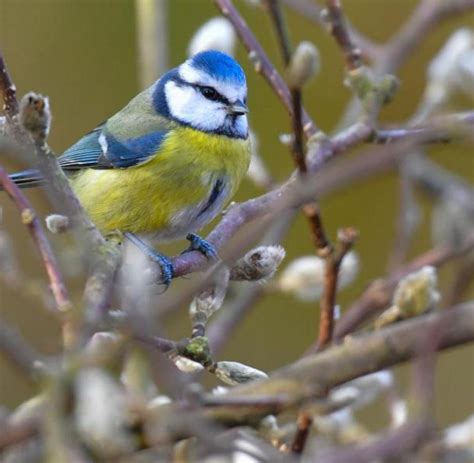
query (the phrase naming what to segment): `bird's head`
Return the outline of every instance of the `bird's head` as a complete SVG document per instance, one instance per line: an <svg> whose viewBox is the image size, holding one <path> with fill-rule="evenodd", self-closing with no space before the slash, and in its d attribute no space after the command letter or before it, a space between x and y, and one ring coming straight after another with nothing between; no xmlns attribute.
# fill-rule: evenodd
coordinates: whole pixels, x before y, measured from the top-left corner
<svg viewBox="0 0 474 463"><path fill-rule="evenodd" d="M180 123L208 133L219 134L235 138L246 139L248 135L247 110L246 104L247 90L245 74L240 65L231 57L219 51L205 51L197 54L166 74L157 82L154 93L154 106L159 113Z"/></svg>

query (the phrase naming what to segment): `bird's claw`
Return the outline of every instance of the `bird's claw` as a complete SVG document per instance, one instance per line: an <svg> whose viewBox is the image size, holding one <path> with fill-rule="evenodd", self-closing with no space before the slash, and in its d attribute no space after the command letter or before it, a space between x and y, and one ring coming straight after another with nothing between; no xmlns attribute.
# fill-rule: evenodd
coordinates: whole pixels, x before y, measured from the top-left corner
<svg viewBox="0 0 474 463"><path fill-rule="evenodd" d="M174 276L174 269L172 261L164 255L157 252L149 253L149 257L152 261L160 266L162 283L168 288Z"/></svg>
<svg viewBox="0 0 474 463"><path fill-rule="evenodd" d="M218 255L215 247L210 243L196 234L190 233L185 237L190 243L190 247L183 252L184 253L192 251L198 251L210 259L217 259Z"/></svg>

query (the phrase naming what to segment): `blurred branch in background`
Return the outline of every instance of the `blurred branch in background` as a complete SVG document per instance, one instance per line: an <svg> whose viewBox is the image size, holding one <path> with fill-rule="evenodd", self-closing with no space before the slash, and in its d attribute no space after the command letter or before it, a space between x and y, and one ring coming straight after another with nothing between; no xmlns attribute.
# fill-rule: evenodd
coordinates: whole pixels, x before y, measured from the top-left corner
<svg viewBox="0 0 474 463"><path fill-rule="evenodd" d="M55 356L42 356L5 323L0 330L0 349L19 370L36 383L38 393L0 421L0 455L8 461L119 461L123 463L162 461L233 461L242 456L253 461L387 462L399 458L420 461L427 453L436 461L449 461L454 451L461 462L473 461L466 432L472 419L434 434L434 380L437 351L474 341L474 303L460 303L472 279L474 239L473 187L428 159L429 145L451 143L463 149L473 143L474 111L455 112L448 103L455 89L469 87L470 70L463 65L472 49L471 34L459 30L429 66L426 89L413 115L404 123L381 128L377 117L383 105L390 103L398 84L394 74L431 30L447 17L474 9L473 0L422 0L391 40L379 46L354 29L339 0L312 3L308 0L256 0L245 2L266 12L273 24L285 69L281 76L232 0L213 1L224 17L212 18L199 28L188 47L189 54L211 47L233 54L238 35L256 72L262 75L289 116L293 135L286 137L295 167L279 185L254 143L249 177L264 194L230 206L207 237L223 260L212 265L197 251L173 257L175 277L201 272L185 289L159 298L155 287L162 277L140 253L126 252L123 261L120 232L104 239L86 216L47 142L51 119L48 98L30 91L17 103L14 84L0 55L0 87L6 111L0 129L10 140L1 147L10 158L24 150L31 165L38 166L48 182L51 203L58 213L46 219L50 233L68 233L89 265L80 269L83 283L81 301L72 305L63 275L39 219L26 198L0 166L0 183L13 199L42 256L58 312L68 309L58 317L59 324L70 326L62 350ZM401 176L399 226L386 277L368 282L367 289L339 316L339 290L358 273L358 259L351 249L358 233L351 227L341 228L333 245L327 235L318 204L329 195L385 173L398 171ZM306 356L270 374L238 361L220 360L224 347L259 298L282 290L313 303L320 298L319 337ZM338 46L354 101L346 128L326 136L302 106L304 85L319 71L319 51L309 41L292 46L284 12L295 10L325 28ZM168 68L168 2L161 0L135 0L140 86L147 86ZM433 199L433 247L405 264L414 230L415 187L419 187ZM292 261L276 283L262 285L273 277L286 255L282 243L300 209L306 216L315 253ZM373 432L355 411L383 396L390 421ZM27 285L9 252L10 239L0 236L0 261L18 290L28 294ZM187 306L189 321L188 336L175 340L168 337L162 319ZM399 394L390 367L412 360L413 370L410 392ZM439 310L438 267L454 261L458 266L450 287L443 294L445 310ZM227 386L209 392L196 382L202 373L209 373ZM350 155L361 143L372 145Z"/></svg>
<svg viewBox="0 0 474 463"><path fill-rule="evenodd" d="M135 0L138 66L139 82L141 89L146 88L156 81L157 77L161 75L168 70L169 64L168 11L168 0Z"/></svg>

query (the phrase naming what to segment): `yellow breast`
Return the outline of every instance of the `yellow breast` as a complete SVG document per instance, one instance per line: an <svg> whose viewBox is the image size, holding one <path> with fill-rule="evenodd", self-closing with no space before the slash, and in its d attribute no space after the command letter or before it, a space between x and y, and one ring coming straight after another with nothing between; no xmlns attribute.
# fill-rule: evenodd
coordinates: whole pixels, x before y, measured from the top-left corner
<svg viewBox="0 0 474 463"><path fill-rule="evenodd" d="M181 127L170 131L156 154L143 164L124 169L95 170L91 169L85 170L72 180L73 188L93 221L105 233L115 230L143 233L169 232L170 236L186 234L186 223L191 220L196 208L209 196L213 181L217 178L225 178L227 183L226 203L236 191L247 170L250 158L249 140L232 139L224 136L207 134L190 128Z"/></svg>

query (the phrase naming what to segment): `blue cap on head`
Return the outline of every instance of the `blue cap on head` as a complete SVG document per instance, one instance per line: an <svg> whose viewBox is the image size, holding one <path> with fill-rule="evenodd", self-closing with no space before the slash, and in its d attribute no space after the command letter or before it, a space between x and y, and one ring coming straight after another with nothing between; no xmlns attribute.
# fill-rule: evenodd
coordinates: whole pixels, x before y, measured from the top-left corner
<svg viewBox="0 0 474 463"><path fill-rule="evenodd" d="M218 80L230 81L240 85L244 85L246 81L244 72L240 65L230 56L219 51L213 50L199 52L191 58L191 62L192 66L207 73Z"/></svg>

